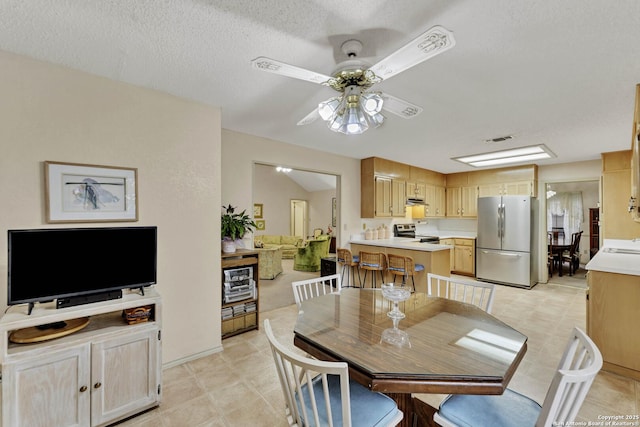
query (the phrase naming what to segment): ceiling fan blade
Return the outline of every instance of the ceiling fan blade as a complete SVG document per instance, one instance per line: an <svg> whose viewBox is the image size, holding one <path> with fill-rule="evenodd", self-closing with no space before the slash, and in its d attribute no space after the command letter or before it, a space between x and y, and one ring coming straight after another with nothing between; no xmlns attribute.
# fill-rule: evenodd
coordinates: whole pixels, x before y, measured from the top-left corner
<svg viewBox="0 0 640 427"><path fill-rule="evenodd" d="M383 101L382 109L406 119L410 119L421 113L423 110L423 108L409 102L385 93L380 93Z"/></svg>
<svg viewBox="0 0 640 427"><path fill-rule="evenodd" d="M251 61L253 67L259 70L269 72L307 81L314 83L326 85L327 81L332 77L298 67L265 57L258 57Z"/></svg>
<svg viewBox="0 0 640 427"><path fill-rule="evenodd" d="M312 123L318 118L320 117L318 112L318 108L316 108L306 116L297 123L298 126L306 125Z"/></svg>
<svg viewBox="0 0 640 427"><path fill-rule="evenodd" d="M417 37L406 45L375 64L369 68L377 76L384 80L389 78L430 58L448 50L455 46L455 40L452 32L441 26L434 26Z"/></svg>

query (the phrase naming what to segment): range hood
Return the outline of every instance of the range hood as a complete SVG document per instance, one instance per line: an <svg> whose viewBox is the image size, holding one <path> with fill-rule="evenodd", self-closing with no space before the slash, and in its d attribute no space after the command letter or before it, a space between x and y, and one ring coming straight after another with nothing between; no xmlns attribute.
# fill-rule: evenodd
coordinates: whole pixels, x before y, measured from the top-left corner
<svg viewBox="0 0 640 427"><path fill-rule="evenodd" d="M406 199L406 203L404 203L408 206L423 206L427 205L427 204L424 199L416 197L410 197Z"/></svg>

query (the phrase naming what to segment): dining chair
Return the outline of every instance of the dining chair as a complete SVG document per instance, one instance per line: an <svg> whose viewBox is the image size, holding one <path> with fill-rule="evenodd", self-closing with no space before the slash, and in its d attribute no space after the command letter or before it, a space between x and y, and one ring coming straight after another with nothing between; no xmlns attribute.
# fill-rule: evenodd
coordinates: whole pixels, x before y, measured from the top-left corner
<svg viewBox="0 0 640 427"><path fill-rule="evenodd" d="M603 363L602 355L591 339L580 328L574 328L559 365L549 387L542 406L528 397L508 389L501 395L449 395L440 405L438 410L433 416L433 420L439 425L445 427L471 426L476 425L500 427L507 426L519 427L526 425L534 425L538 427L567 426L572 424L593 382Z"/></svg>
<svg viewBox="0 0 640 427"><path fill-rule="evenodd" d="M548 244L547 261L548 271L549 277L552 277L553 272L555 271L556 267L560 268L560 256L555 248L554 243L553 233L549 232L548 235Z"/></svg>
<svg viewBox="0 0 640 427"><path fill-rule="evenodd" d="M359 284L361 281L360 275L360 271L361 270L357 269L359 262L359 255L353 255L349 249L343 248L339 248L336 250L337 260L338 263L342 264L342 272L341 277L344 284L344 279L345 271L347 275L346 287L353 287L354 279L353 275L356 268L358 273Z"/></svg>
<svg viewBox="0 0 640 427"><path fill-rule="evenodd" d="M392 254L387 254L388 265L387 270L392 276L394 285L395 283L396 276L402 276L402 284L405 285L408 277L411 277L414 293L415 291L415 279L414 277L417 272L424 270L424 265L415 263L412 257Z"/></svg>
<svg viewBox="0 0 640 427"><path fill-rule="evenodd" d="M385 254L381 252L370 252L360 251L359 258L359 269L365 271L363 281L360 286L363 287L366 282L367 272L372 271L372 288L376 288L376 272L380 272L381 284L383 284L385 279L385 272L387 268L387 259Z"/></svg>
<svg viewBox="0 0 640 427"><path fill-rule="evenodd" d="M495 285L491 283L453 277L449 277L428 273L427 276L427 292L429 296L434 296L447 298L475 305L490 314L492 310L494 297Z"/></svg>
<svg viewBox="0 0 640 427"><path fill-rule="evenodd" d="M295 301L300 311L301 307L302 301L319 296L331 293L339 293L341 289L341 277L337 274L325 276L299 281L292 282L292 285Z"/></svg>
<svg viewBox="0 0 640 427"><path fill-rule="evenodd" d="M289 426L318 426L342 426L346 427L367 426L395 426L402 420L404 415L393 400L384 394L372 391L349 378L348 364L344 362L330 362L313 359L295 353L276 340L268 318L264 322L264 329L271 348L280 383L285 399L285 413Z"/></svg>
<svg viewBox="0 0 640 427"><path fill-rule="evenodd" d="M572 233L570 249L567 251L563 252L559 260L560 266L561 269L566 261L569 265L569 274L572 275L576 272L579 267L579 248L582 231Z"/></svg>

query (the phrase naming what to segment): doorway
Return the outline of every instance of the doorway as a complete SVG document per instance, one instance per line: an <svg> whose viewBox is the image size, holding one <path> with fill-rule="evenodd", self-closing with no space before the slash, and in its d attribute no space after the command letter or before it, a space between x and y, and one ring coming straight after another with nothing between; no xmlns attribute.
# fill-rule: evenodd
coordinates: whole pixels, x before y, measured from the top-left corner
<svg viewBox="0 0 640 427"><path fill-rule="evenodd" d="M291 236L300 236L304 237L309 235L308 233L307 218L308 202L305 200L300 200L293 199L291 202L291 210L290 214L291 222Z"/></svg>
<svg viewBox="0 0 640 427"><path fill-rule="evenodd" d="M544 222L545 226L541 234L547 238L549 232L553 236L561 236L570 241L572 233L582 231L578 250L580 267L574 275L570 277L565 263L564 273L561 278L557 269L550 274L546 271L547 281L558 282L566 282L581 287L586 287L586 272L583 267L589 262L592 255L600 247L599 236L599 225L592 225L594 213L599 210L600 202L600 182L596 179L588 179L579 181L556 181L544 183L545 187L545 205L544 210L546 218ZM591 247L595 244L595 248Z"/></svg>

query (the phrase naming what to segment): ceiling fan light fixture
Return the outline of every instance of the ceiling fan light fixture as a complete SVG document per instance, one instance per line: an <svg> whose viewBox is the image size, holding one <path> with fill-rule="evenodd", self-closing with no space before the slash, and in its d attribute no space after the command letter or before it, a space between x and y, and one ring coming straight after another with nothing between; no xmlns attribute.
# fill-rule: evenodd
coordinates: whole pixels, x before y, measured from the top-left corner
<svg viewBox="0 0 640 427"><path fill-rule="evenodd" d="M334 97L322 102L318 104L318 112L321 118L326 121L330 120L334 116L338 110L341 102L341 97Z"/></svg>
<svg viewBox="0 0 640 427"><path fill-rule="evenodd" d="M373 116L379 113L382 109L383 104L383 100L381 96L377 93L367 93L361 95L361 101L360 101L362 108L368 115Z"/></svg>

